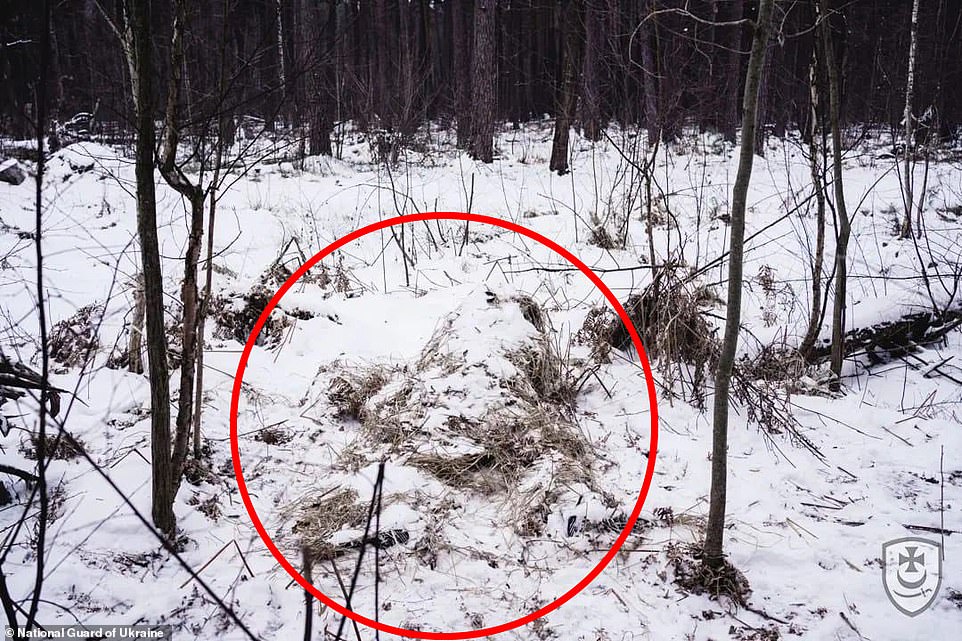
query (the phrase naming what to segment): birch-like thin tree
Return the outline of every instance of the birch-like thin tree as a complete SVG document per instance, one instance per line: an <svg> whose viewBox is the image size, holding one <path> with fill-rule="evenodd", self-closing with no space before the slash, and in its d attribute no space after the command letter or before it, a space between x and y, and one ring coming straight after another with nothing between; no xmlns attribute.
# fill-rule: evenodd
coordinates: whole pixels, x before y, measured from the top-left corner
<svg viewBox="0 0 962 641"><path fill-rule="evenodd" d="M152 520L155 526L168 537L173 538L177 527L173 509L174 489L171 483L170 430L170 398L163 283L157 228L154 164L155 128L153 116L153 67L151 33L151 0L126 0L124 7L126 18L121 39L129 67L135 117L135 164L138 234L140 245L146 324L147 350L151 405Z"/></svg>
<svg viewBox="0 0 962 641"><path fill-rule="evenodd" d="M912 215L914 196L913 191L914 187L913 180L914 128L913 103L914 93L917 44L918 36L918 16L920 0L914 0L911 17L910 38L905 96L905 105L903 115L904 123L903 177L904 217L900 234L901 238L908 238L912 233Z"/></svg>
<svg viewBox="0 0 962 641"><path fill-rule="evenodd" d="M758 97L768 40L770 34L774 0L760 0L758 15L754 24L752 46L746 76L742 113L742 132L738 167L732 195L728 273L727 311L724 337L715 379L715 391L713 411L713 436L711 482L709 515L703 551L703 562L710 567L719 567L725 563L723 549L727 495L727 459L730 387L740 328L743 273L743 261L747 197L754 157Z"/></svg>
<svg viewBox="0 0 962 641"><path fill-rule="evenodd" d="M836 218L835 285L833 308L831 360L831 370L834 374L829 389L837 392L840 388L840 378L844 352L845 317L847 296L847 251L851 230L844 194L842 157L841 106L841 79L835 56L831 25L832 10L830 6L830 0L820 0L821 17L818 28L822 53L825 63L827 73L829 93L829 117L832 136L834 207Z"/></svg>

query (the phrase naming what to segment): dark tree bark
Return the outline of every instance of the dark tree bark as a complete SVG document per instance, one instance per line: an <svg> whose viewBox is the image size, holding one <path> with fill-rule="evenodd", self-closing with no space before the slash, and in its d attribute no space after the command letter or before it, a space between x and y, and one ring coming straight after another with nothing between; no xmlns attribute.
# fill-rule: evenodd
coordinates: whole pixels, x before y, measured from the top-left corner
<svg viewBox="0 0 962 641"><path fill-rule="evenodd" d="M391 64L391 30L389 26L388 0L374 0L373 5L375 64L374 108L381 128L392 129L394 125L393 118Z"/></svg>
<svg viewBox="0 0 962 641"><path fill-rule="evenodd" d="M549 167L551 171L563 174L568 171L569 141L570 131L576 110L578 97L579 73L581 65L581 5L584 0L564 0L560 8L564 42L563 59L563 75L557 104L552 150Z"/></svg>
<svg viewBox="0 0 962 641"><path fill-rule="evenodd" d="M727 305L725 331L715 379L715 392L713 408L713 435L710 506L702 559L710 567L719 567L725 562L723 549L727 496L727 460L729 405L731 378L737 350L741 313L745 219L748 191L754 157L754 144L758 95L771 26L771 17L775 0L760 0L759 12L754 27L752 47L747 69L743 101L742 134L738 168L732 194Z"/></svg>
<svg viewBox="0 0 962 641"><path fill-rule="evenodd" d="M739 110L740 106L739 101L740 78L742 56L740 51L743 31L740 26L725 27L729 37L725 43L726 49L720 53L726 61L722 71L724 80L721 84L723 111L721 115L721 133L726 141L734 143L736 139L737 127L740 119ZM723 14L727 20L735 21L740 20L744 17L744 2L735 2L730 4L729 13Z"/></svg>
<svg viewBox="0 0 962 641"><path fill-rule="evenodd" d="M813 49L810 73L811 90L808 141L808 150L811 176L815 194L816 206L816 244L812 270L812 298L808 328L799 348L801 354L808 357L815 346L820 330L823 317L822 294L822 287L825 240L826 205L825 190L825 175L823 159L826 140L825 130L822 124L822 76L819 72L819 58L817 49Z"/></svg>
<svg viewBox="0 0 962 641"><path fill-rule="evenodd" d="M585 34L580 111L583 133L586 139L598 142L602 136L603 122L602 109L604 87L607 79L605 59L607 19L604 13L606 0L585 0L584 16Z"/></svg>
<svg viewBox="0 0 962 641"><path fill-rule="evenodd" d="M641 49L642 73L642 79L644 99L644 120L647 131L649 145L655 145L661 138L661 117L659 107L659 86L658 79L659 73L653 41L653 32L656 18L648 18L649 13L655 9L653 1L649 0L644 5L644 9L641 16L642 22L638 32L639 45Z"/></svg>
<svg viewBox="0 0 962 641"><path fill-rule="evenodd" d="M147 347L150 384L151 408L152 519L155 526L169 538L175 537L176 523L173 507L175 492L171 464L170 399L167 358L167 342L165 330L163 281L157 232L154 162L155 133L152 107L153 103L152 77L154 73L151 38L151 4L149 0L127 0L127 13L129 17L124 45L130 61L136 129L135 171L137 187L137 224L140 243L146 313Z"/></svg>
<svg viewBox="0 0 962 641"><path fill-rule="evenodd" d="M331 132L333 127L332 108L330 97L334 80L332 55L336 28L333 2L316 2L312 0L301 0L299 15L300 34L299 44L303 52L299 62L304 78L304 91L300 92L307 111L308 121L308 154L332 156Z"/></svg>
<svg viewBox="0 0 962 641"><path fill-rule="evenodd" d="M465 72L470 67L470 32L467 26L468 22L466 18L467 2L459 2L449 5L451 15L452 65L453 110L456 121L457 141L457 148L466 149L470 143L471 136L470 111L468 107L471 93L471 75Z"/></svg>
<svg viewBox="0 0 962 641"><path fill-rule="evenodd" d="M829 117L832 131L834 202L837 221L835 263L835 288L833 306L833 319L831 369L834 375L829 388L836 392L840 387L840 377L844 351L845 318L847 277L847 250L851 229L844 195L842 161L842 139L840 118L841 102L841 84L839 70L835 60L834 45L831 30L831 8L828 0L820 0L820 13L826 19L820 20L819 31L823 57L827 72L829 91Z"/></svg>
<svg viewBox="0 0 962 641"><path fill-rule="evenodd" d="M178 118L184 56L183 44L187 18L187 0L176 0L170 52L169 76L165 116L165 132L159 160L159 171L167 184L187 199L191 210L183 279L181 288L182 318L181 340L182 344L178 404L171 461L172 500L179 488L190 439L193 410L199 300L198 287L198 267L203 231L205 191L200 184L192 182L175 162L180 139L180 125Z"/></svg>
<svg viewBox="0 0 962 641"><path fill-rule="evenodd" d="M493 162L493 146L497 100L497 75L495 51L496 43L497 0L475 0L475 29L474 48L472 58L472 107L470 153L472 157L486 163Z"/></svg>

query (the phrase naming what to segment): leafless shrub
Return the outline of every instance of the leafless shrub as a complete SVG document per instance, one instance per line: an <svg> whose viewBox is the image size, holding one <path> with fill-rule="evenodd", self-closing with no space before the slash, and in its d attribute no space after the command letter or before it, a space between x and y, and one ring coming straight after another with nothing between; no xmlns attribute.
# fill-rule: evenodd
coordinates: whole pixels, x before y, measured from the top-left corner
<svg viewBox="0 0 962 641"><path fill-rule="evenodd" d="M749 379L775 383L791 384L805 374L808 368L807 362L800 352L795 348L783 341L763 346L754 356L744 356L738 364L740 375Z"/></svg>
<svg viewBox="0 0 962 641"><path fill-rule="evenodd" d="M778 376L772 372L785 371L795 366L796 360L792 358L767 365L756 365L752 359L744 358L733 367L731 386L732 397L737 404L744 408L749 422L759 426L768 443L777 449L774 439L774 435L786 435L793 445L805 448L817 457L822 458L822 454L815 444L802 432L802 428L792 412L790 399L791 391L784 379L769 380L753 377L758 374ZM767 360L762 358L763 363Z"/></svg>
<svg viewBox="0 0 962 641"><path fill-rule="evenodd" d="M776 277L775 269L768 265L762 265L758 271L755 280L761 287L765 297L765 301L762 311L762 320L766 327L770 327L776 324L779 319L790 313L795 303L795 297L793 291L789 285L783 283L779 284Z"/></svg>
<svg viewBox="0 0 962 641"><path fill-rule="evenodd" d="M616 239L602 223L596 219L593 219L589 239L589 243L603 249L607 250L620 249L620 245Z"/></svg>
<svg viewBox="0 0 962 641"><path fill-rule="evenodd" d="M718 301L717 295L710 288L689 283L677 277L673 269L667 267L658 271L653 281L640 293L629 296L623 305L641 339L648 358L657 363L669 382L681 378L675 374L678 363L685 363L691 368L691 399L697 406L703 403L707 373L717 361L720 346L714 328L706 318L706 314ZM579 340L591 343L595 354L606 355L604 343L623 351L631 346L630 334L619 317L609 310L591 312L578 334Z"/></svg>

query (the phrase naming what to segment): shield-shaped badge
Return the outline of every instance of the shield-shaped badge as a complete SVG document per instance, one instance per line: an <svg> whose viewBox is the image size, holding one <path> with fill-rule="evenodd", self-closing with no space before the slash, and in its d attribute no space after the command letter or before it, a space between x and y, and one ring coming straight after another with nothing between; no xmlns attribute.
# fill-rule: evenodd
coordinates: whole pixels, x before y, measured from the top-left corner
<svg viewBox="0 0 962 641"><path fill-rule="evenodd" d="M934 602L942 583L942 550L939 542L917 537L906 537L885 542L882 547L883 569L883 583L887 596L896 608L905 615L913 617L924 611Z"/></svg>

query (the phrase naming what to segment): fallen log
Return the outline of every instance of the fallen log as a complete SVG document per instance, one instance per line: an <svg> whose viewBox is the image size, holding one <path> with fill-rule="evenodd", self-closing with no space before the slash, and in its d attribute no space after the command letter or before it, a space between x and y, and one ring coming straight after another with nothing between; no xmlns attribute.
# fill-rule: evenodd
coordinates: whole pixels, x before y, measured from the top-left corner
<svg viewBox="0 0 962 641"><path fill-rule="evenodd" d="M843 357L865 355L872 366L914 353L923 347L940 343L951 331L962 326L962 310L950 310L940 315L924 312L909 314L895 321L885 321L868 327L852 329L844 335ZM821 344L813 348L809 357L809 362L818 363L829 359L831 354L831 342L826 338Z"/></svg>

